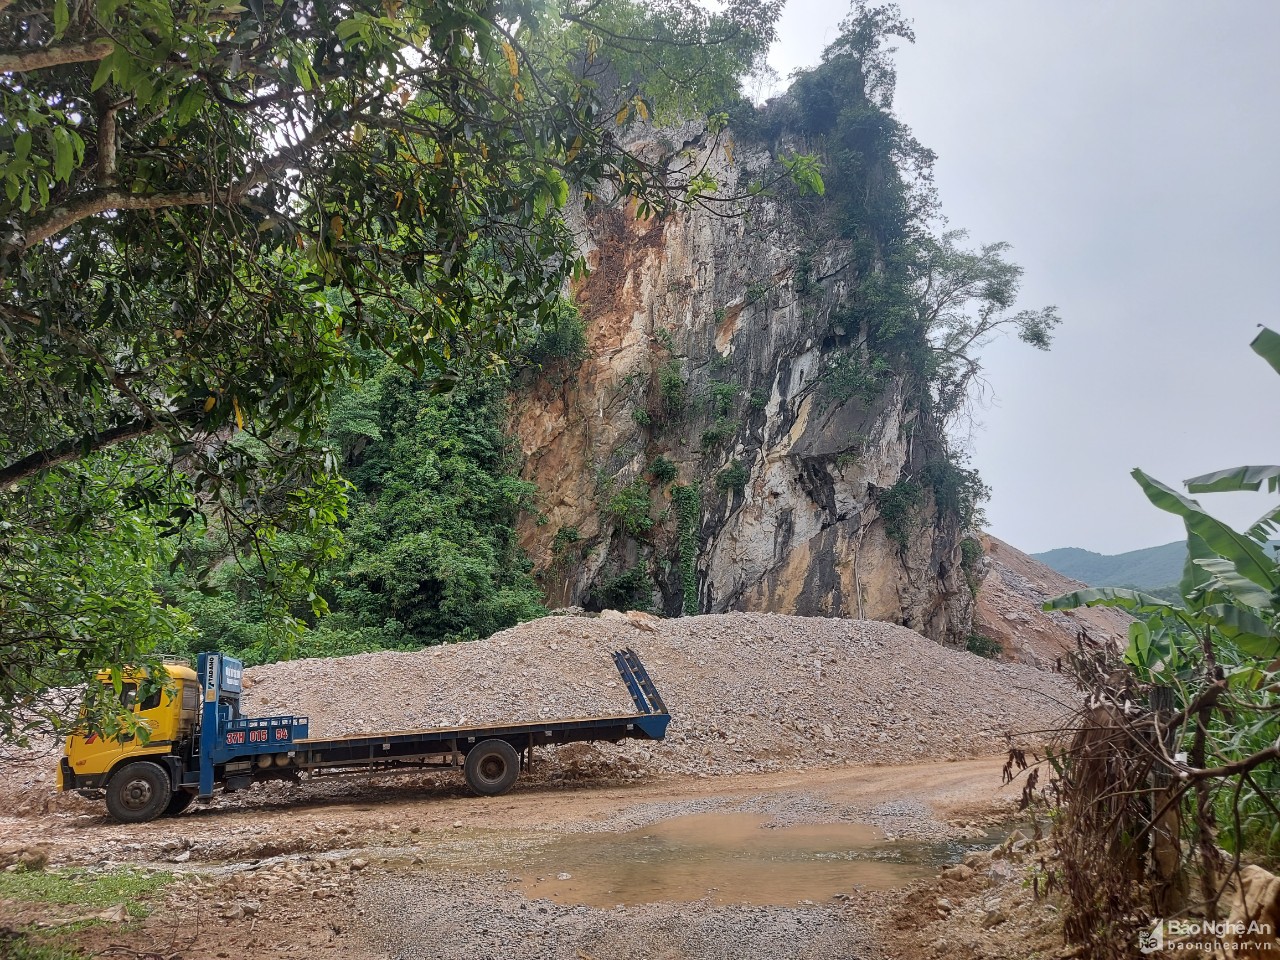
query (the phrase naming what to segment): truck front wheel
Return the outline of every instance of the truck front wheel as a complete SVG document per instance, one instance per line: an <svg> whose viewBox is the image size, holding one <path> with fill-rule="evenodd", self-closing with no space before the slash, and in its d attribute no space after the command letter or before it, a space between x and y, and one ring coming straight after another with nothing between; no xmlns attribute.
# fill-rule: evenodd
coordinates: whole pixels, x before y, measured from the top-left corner
<svg viewBox="0 0 1280 960"><path fill-rule="evenodd" d="M169 774L156 764L145 762L134 762L123 767L112 776L106 788L106 802L108 811L113 818L122 823L141 823L151 821L164 813L173 797Z"/></svg>
<svg viewBox="0 0 1280 960"><path fill-rule="evenodd" d="M520 772L519 754L507 741L494 739L481 742L467 753L464 768L466 781L473 791L484 796L495 796L505 793L513 786Z"/></svg>

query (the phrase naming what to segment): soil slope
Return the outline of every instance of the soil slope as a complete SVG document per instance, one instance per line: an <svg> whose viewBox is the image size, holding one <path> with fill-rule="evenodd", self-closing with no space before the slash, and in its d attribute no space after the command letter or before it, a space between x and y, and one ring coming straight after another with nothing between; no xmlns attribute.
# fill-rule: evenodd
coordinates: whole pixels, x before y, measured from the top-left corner
<svg viewBox="0 0 1280 960"><path fill-rule="evenodd" d="M973 631L999 642L1006 658L1044 669L1052 669L1064 654L1076 648L1077 639L1082 633L1093 641L1121 646L1127 643L1129 616L1120 610L1102 607L1069 611L1045 611L1040 608L1044 602L1060 595L1087 588L1085 584L1066 577L994 537L982 537L988 568L978 594Z"/></svg>

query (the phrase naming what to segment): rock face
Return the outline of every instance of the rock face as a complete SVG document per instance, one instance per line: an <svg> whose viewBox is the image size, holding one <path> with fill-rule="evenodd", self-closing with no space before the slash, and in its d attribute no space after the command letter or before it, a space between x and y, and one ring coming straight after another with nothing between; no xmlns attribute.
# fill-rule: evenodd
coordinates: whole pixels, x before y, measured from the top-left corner
<svg viewBox="0 0 1280 960"><path fill-rule="evenodd" d="M1077 638L1082 633L1093 641L1123 646L1127 644L1128 626L1132 619L1121 610L1099 607L1065 611L1045 611L1040 608L1045 601L1066 593L1084 589L1086 585L1066 577L996 538L983 535L985 573L978 596L974 622L974 631L999 642L1006 658L1041 667L1054 667L1058 659L1076 647Z"/></svg>
<svg viewBox="0 0 1280 960"><path fill-rule="evenodd" d="M846 240L817 245L796 207L782 200L757 199L743 217L696 209L645 219L626 206L590 205L580 219L579 236L592 271L573 293L587 325L589 356L582 364L549 365L514 395L511 426L525 457L523 476L540 487L539 512L524 521L520 532L552 606L644 606L668 614L741 610L878 619L906 625L940 642L961 643L970 631L973 598L961 566L959 521L923 494L906 523L886 524L881 496L905 478L918 476L941 449L941 426L920 411L918 382L908 371L885 369L869 384L857 365L866 333L845 318L856 283ZM740 149L731 163L722 147L702 147L695 131L686 141L733 194L768 166L768 155Z"/></svg>

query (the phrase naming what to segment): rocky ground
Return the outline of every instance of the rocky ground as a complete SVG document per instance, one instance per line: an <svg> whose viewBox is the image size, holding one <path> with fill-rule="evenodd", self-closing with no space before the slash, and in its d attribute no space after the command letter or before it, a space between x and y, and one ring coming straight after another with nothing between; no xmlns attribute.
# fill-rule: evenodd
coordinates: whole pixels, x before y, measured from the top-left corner
<svg viewBox="0 0 1280 960"><path fill-rule="evenodd" d="M564 836L581 835L604 851L614 835L692 814L751 813L767 832L798 824L865 824L884 835L880 847L946 839L979 844L1011 816L1017 789L1000 786L1000 760L969 760L894 767L847 767L707 779L665 778L642 782L589 782L572 787L525 783L503 798L472 798L452 782L401 784L389 791L374 781L352 783L333 801L263 792L255 806L194 809L181 817L132 828L108 822L101 814L55 813L41 818L37 832L29 818L0 818L0 865L26 862L31 872L161 870L172 882L135 904L75 908L0 899L0 927L34 930L39 941L98 953L170 958L307 956L348 960L483 960L723 960L896 958L909 955L900 911L907 898L943 880L915 880L921 869L905 872L888 893L862 887L854 861L848 879L824 897L798 899L778 872L759 903L718 902L713 890L694 898L596 907L556 891L575 889L558 858ZM985 918L983 903L1021 891L1021 876L1003 869L977 885L969 878L974 904L952 889L958 915ZM938 932L931 928L917 955L930 957ZM151 913L132 919L124 908L140 905ZM535 873L546 873L546 883L530 892ZM932 924L936 907L921 920Z"/></svg>
<svg viewBox="0 0 1280 960"><path fill-rule="evenodd" d="M589 844L689 815L731 812L758 817L764 830L861 823L885 844L979 843L1010 816L1016 788L1001 789L998 758L1010 738L1032 743L1076 697L1061 675L945 649L903 628L879 623L739 614L662 621L641 614L549 617L479 642L424 651L271 665L249 671L244 709L251 714L306 713L314 734L631 712L634 708L612 664L611 650L632 645L645 661L674 718L666 743L565 747L499 799L471 797L455 772L274 783L195 807L180 817L132 827L108 822L100 804L76 798L51 799L49 758L0 762L0 862L19 870L160 871L169 882L147 900L148 917L0 900L0 927L23 929L94 952L163 957L238 957L417 958L619 960L896 957L908 955L878 923L901 906L920 869L877 879L903 892L888 898L854 880L829 897L789 896L784 879L759 885L772 890L763 903L720 902L713 893L612 907L574 898L578 880L557 886L556 845L579 835Z"/></svg>
<svg viewBox="0 0 1280 960"><path fill-rule="evenodd" d="M1085 584L1065 577L1020 551L989 535L982 537L987 571L978 594L973 631L1000 643L1005 658L1043 669L1055 669L1065 654L1075 649L1082 633L1094 642L1126 645L1131 617L1119 610L1101 607L1062 611L1045 611L1041 609L1043 603L1058 596L1086 588Z"/></svg>

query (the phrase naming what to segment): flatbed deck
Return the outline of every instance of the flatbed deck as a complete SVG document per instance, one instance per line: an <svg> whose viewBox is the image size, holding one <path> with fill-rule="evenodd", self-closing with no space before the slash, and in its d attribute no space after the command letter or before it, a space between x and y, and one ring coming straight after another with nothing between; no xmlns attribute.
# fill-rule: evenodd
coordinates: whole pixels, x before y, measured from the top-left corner
<svg viewBox="0 0 1280 960"><path fill-rule="evenodd" d="M283 776L286 771L316 773L355 767L371 770L400 767L459 767L475 745L502 740L523 757L523 767L530 768L535 747L594 741L617 743L625 739L663 740L671 717L634 650L628 648L614 653L615 664L638 710L634 713L567 718L537 719L448 727L382 731L355 731L337 736L311 737L307 717L289 716L237 719L222 727L211 722L206 728L212 735L202 745L198 779L201 796L210 794L216 781L269 773L274 765ZM185 783L195 783L198 777L188 772Z"/></svg>

